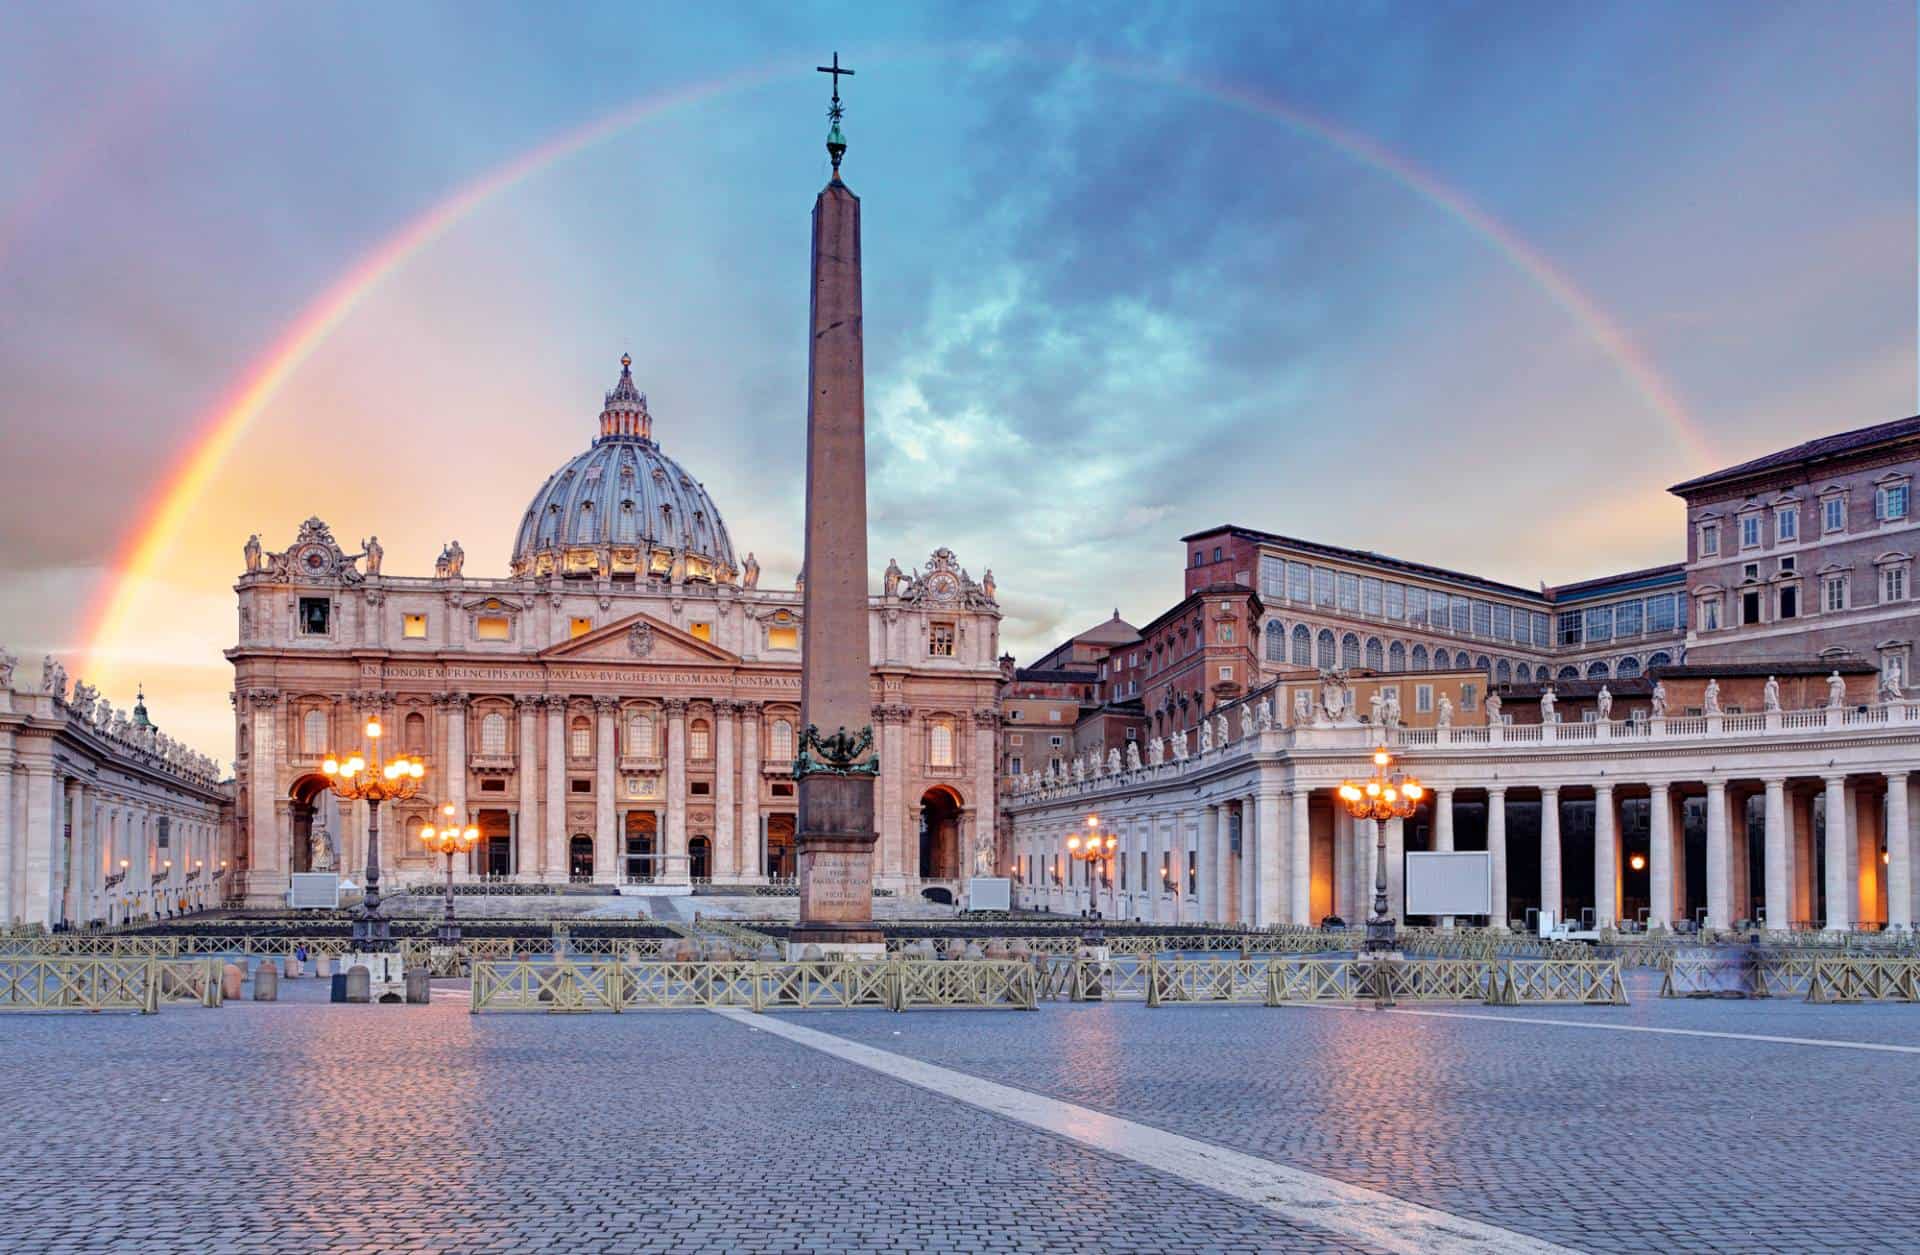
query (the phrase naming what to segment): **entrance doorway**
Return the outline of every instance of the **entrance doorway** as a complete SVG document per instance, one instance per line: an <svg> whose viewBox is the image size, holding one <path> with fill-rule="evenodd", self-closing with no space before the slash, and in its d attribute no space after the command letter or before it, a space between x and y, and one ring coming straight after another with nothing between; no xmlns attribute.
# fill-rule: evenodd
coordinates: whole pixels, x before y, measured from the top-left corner
<svg viewBox="0 0 1920 1255"><path fill-rule="evenodd" d="M960 874L959 846L960 800L952 790L940 785L926 791L921 800L919 874L922 879L957 879Z"/></svg>
<svg viewBox="0 0 1920 1255"><path fill-rule="evenodd" d="M476 826L480 829L481 842L477 852L480 872L489 876L504 877L513 875L511 820L509 813L503 810L483 810L478 813Z"/></svg>
<svg viewBox="0 0 1920 1255"><path fill-rule="evenodd" d="M301 873L313 871L313 839L316 829L327 830L326 840L335 870L343 870L339 856L341 835L336 818L330 825L329 820L338 814L337 804L332 801L326 781L320 776L305 776L295 782L291 791L289 813L291 833L289 867L292 872Z"/></svg>
<svg viewBox="0 0 1920 1255"><path fill-rule="evenodd" d="M594 867L593 839L585 834L576 834L570 839L569 850L569 875L571 880L578 882L592 882Z"/></svg>
<svg viewBox="0 0 1920 1255"><path fill-rule="evenodd" d="M792 813L776 813L767 815L767 876L777 879L791 879L797 875L794 847L795 817Z"/></svg>
<svg viewBox="0 0 1920 1255"><path fill-rule="evenodd" d="M624 877L629 883L652 881L656 876L655 863L657 832L657 815L650 811L628 811L625 817L624 840Z"/></svg>
<svg viewBox="0 0 1920 1255"><path fill-rule="evenodd" d="M712 874L711 865L711 842L707 836L695 836L690 839L688 851L689 859L689 876L693 881L709 880Z"/></svg>

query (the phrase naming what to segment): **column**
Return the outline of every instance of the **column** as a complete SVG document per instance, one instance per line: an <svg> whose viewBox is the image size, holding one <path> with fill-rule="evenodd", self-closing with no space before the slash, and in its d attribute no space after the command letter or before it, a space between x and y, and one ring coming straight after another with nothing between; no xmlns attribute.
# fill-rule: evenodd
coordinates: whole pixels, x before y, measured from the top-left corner
<svg viewBox="0 0 1920 1255"><path fill-rule="evenodd" d="M1439 788L1434 791L1434 820L1433 831L1434 851L1439 852L1452 852L1454 848L1453 790L1449 788ZM1444 930L1452 930L1456 924L1452 915L1441 915L1439 919L1439 927Z"/></svg>
<svg viewBox="0 0 1920 1255"><path fill-rule="evenodd" d="M715 817L712 877L716 880L738 880L739 868L734 811L736 790L735 737L735 714L738 706L732 700L715 700Z"/></svg>
<svg viewBox="0 0 1920 1255"><path fill-rule="evenodd" d="M666 861L660 865L665 878L683 882L687 874L686 789L686 714L689 702L683 698L668 698L664 704L668 720L668 756L665 788L667 801L665 845Z"/></svg>
<svg viewBox="0 0 1920 1255"><path fill-rule="evenodd" d="M570 872L566 811L567 749L566 738L567 700L563 695L549 694L544 699L547 711L547 742L545 754L545 793L544 823L545 845L544 878L550 883L567 883Z"/></svg>
<svg viewBox="0 0 1920 1255"><path fill-rule="evenodd" d="M256 690L248 694L252 720L252 744L249 756L247 785L251 794L248 833L242 834L247 856L244 883L245 894L257 898L276 896L289 884L285 879L288 845L282 839L278 821L279 805L277 740L275 727L280 694L272 690ZM131 858L131 853L123 852L122 857Z"/></svg>
<svg viewBox="0 0 1920 1255"><path fill-rule="evenodd" d="M1845 776L1838 775L1825 777L1825 853L1826 929L1830 931L1846 931L1852 924L1852 895L1848 875L1849 828Z"/></svg>
<svg viewBox="0 0 1920 1255"><path fill-rule="evenodd" d="M1372 917L1373 888L1376 868L1375 834L1372 821L1357 821L1353 824L1354 920L1363 921Z"/></svg>
<svg viewBox="0 0 1920 1255"><path fill-rule="evenodd" d="M1731 858L1728 813L1727 784L1722 780L1714 780L1707 783L1707 928L1725 930L1731 926Z"/></svg>
<svg viewBox="0 0 1920 1255"><path fill-rule="evenodd" d="M1353 887L1355 882L1352 829L1355 823L1344 807L1336 799L1332 812L1333 874L1333 913L1352 924L1358 918L1353 909Z"/></svg>
<svg viewBox="0 0 1920 1255"><path fill-rule="evenodd" d="M1238 804L1238 811L1226 810L1228 823L1238 822L1240 849L1238 866L1237 921L1243 929L1255 928L1258 894L1258 872L1256 842L1251 809L1245 799L1235 799L1227 805Z"/></svg>
<svg viewBox="0 0 1920 1255"><path fill-rule="evenodd" d="M11 759L10 738L0 739L0 750L8 751L0 756L0 927L10 926L17 914L14 902L16 880L13 870L13 862L17 844L22 836L14 821L14 770Z"/></svg>
<svg viewBox="0 0 1920 1255"><path fill-rule="evenodd" d="M1310 789L1296 786L1290 795L1291 822L1289 827L1290 855L1288 860L1289 884L1289 898L1286 922L1299 926L1311 926L1311 864Z"/></svg>
<svg viewBox="0 0 1920 1255"><path fill-rule="evenodd" d="M1496 931L1507 932L1509 919L1509 894L1507 866L1506 819L1506 789L1489 787L1487 805L1487 845L1491 863L1493 911L1488 924Z"/></svg>
<svg viewBox="0 0 1920 1255"><path fill-rule="evenodd" d="M1650 784L1649 843L1649 901L1648 928L1671 928L1674 921L1674 875L1673 808L1670 786L1664 782Z"/></svg>
<svg viewBox="0 0 1920 1255"><path fill-rule="evenodd" d="M51 927L55 905L55 809L57 793L51 763L34 762L27 766L25 846L25 888L22 905L23 922Z"/></svg>
<svg viewBox="0 0 1920 1255"><path fill-rule="evenodd" d="M1882 923L1884 918L1880 908L1883 865L1880 860L1882 791L1870 779L1857 784L1851 791L1854 809L1851 817L1854 827L1852 881L1856 886L1855 926Z"/></svg>
<svg viewBox="0 0 1920 1255"><path fill-rule="evenodd" d="M1559 796L1558 786L1542 787L1540 834L1540 904L1543 911L1551 911L1556 925L1561 919L1564 902L1562 887Z"/></svg>
<svg viewBox="0 0 1920 1255"><path fill-rule="evenodd" d="M1259 857L1258 861L1259 893L1255 923L1263 929L1281 923L1281 911L1285 893L1283 861L1286 852L1287 838L1282 824L1287 812L1283 794L1277 787L1263 785L1258 794L1256 811L1259 828Z"/></svg>
<svg viewBox="0 0 1920 1255"><path fill-rule="evenodd" d="M1386 848L1389 914L1403 925L1406 921L1404 876L1405 826L1403 819L1386 820Z"/></svg>
<svg viewBox="0 0 1920 1255"><path fill-rule="evenodd" d="M468 822L467 797L467 781L468 773L466 743L467 699L466 694L453 693L444 695L446 753L443 768L442 797L454 805L457 819L463 824ZM390 857L395 848L389 844L382 854Z"/></svg>
<svg viewBox="0 0 1920 1255"><path fill-rule="evenodd" d="M1888 928L1908 930L1912 925L1912 864L1908 772L1887 772L1886 812Z"/></svg>
<svg viewBox="0 0 1920 1255"><path fill-rule="evenodd" d="M1769 930L1787 930L1792 926L1792 897L1788 869L1785 782L1783 777L1768 777L1763 780L1763 839L1765 923Z"/></svg>
<svg viewBox="0 0 1920 1255"><path fill-rule="evenodd" d="M1618 922L1617 827L1613 787L1611 783L1600 783L1595 785L1594 872L1595 928L1600 929L1615 928Z"/></svg>
<svg viewBox="0 0 1920 1255"><path fill-rule="evenodd" d="M600 696L593 699L596 716L595 750L596 754L595 786L594 879L599 884L616 883L620 877L617 848L621 836L616 830L616 735L615 718L619 702L613 697Z"/></svg>
<svg viewBox="0 0 1920 1255"><path fill-rule="evenodd" d="M547 878L540 842L537 711L542 699L522 694L514 699L519 720L516 765L519 802L515 825L517 879L525 881Z"/></svg>
<svg viewBox="0 0 1920 1255"><path fill-rule="evenodd" d="M1729 862L1730 887L1729 892L1729 916L1731 920L1751 920L1757 917L1752 905L1748 806L1749 794L1743 791L1735 791L1730 788L1728 798Z"/></svg>
<svg viewBox="0 0 1920 1255"><path fill-rule="evenodd" d="M1219 808L1215 805L1206 805L1201 809L1198 848L1201 854L1200 878L1199 916L1202 921L1217 924L1224 920L1225 880L1225 861L1219 857Z"/></svg>
<svg viewBox="0 0 1920 1255"><path fill-rule="evenodd" d="M974 734L973 758L971 763L976 821L973 837L975 849L984 841L992 851L992 875L1006 875L998 842L997 796L996 792L997 764L996 745L999 717L995 709L977 709L973 712ZM973 875L973 851L964 848L960 852L962 877Z"/></svg>
<svg viewBox="0 0 1920 1255"><path fill-rule="evenodd" d="M1791 920L1798 922L1811 922L1814 917L1815 886L1814 881L1814 854L1812 812L1813 794L1801 788L1788 794L1788 839L1793 897Z"/></svg>
<svg viewBox="0 0 1920 1255"><path fill-rule="evenodd" d="M764 707L761 702L740 702L741 772L739 838L746 846L740 865L742 876L762 879L766 877L765 846L760 812L761 782L761 759L760 742ZM882 740L883 751L893 738L893 730L888 728Z"/></svg>

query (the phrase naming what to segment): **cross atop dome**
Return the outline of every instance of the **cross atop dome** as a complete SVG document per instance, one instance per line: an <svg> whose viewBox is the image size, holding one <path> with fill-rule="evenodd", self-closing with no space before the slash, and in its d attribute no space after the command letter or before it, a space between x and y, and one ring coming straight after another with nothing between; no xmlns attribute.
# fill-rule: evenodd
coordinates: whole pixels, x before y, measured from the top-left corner
<svg viewBox="0 0 1920 1255"><path fill-rule="evenodd" d="M615 388L606 394L605 406L600 417L600 435L602 439L617 437L651 440L651 418L647 408L647 397L636 388L631 375L631 355L623 352L621 360L622 371Z"/></svg>

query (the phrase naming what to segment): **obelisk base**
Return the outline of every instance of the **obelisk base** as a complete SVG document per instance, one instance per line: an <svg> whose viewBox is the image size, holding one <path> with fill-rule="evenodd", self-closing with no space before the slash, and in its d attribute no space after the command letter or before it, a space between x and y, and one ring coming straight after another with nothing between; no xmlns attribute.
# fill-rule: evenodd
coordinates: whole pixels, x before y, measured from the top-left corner
<svg viewBox="0 0 1920 1255"><path fill-rule="evenodd" d="M799 957L807 947L816 947L823 957L884 957L884 935L872 925L872 895L876 841L872 777L818 774L801 779L798 791L799 831L795 836L800 921L790 937L790 957Z"/></svg>

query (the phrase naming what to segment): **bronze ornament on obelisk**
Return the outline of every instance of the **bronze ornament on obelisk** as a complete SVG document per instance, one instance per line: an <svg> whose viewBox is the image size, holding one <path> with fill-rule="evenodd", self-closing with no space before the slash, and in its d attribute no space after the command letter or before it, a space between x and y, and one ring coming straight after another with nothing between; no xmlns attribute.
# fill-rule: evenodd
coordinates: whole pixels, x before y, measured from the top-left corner
<svg viewBox="0 0 1920 1255"><path fill-rule="evenodd" d="M864 384L859 201L839 176L846 144L840 130L839 77L853 72L839 67L837 53L830 68L834 83L827 145L834 170L816 201L812 216L811 307L803 612L802 733L793 771L797 784L797 862L799 925L791 939L796 950L817 945L823 953L876 954L883 951L883 937L872 924L873 863L876 841L874 786L879 766L872 739L864 427Z"/></svg>

